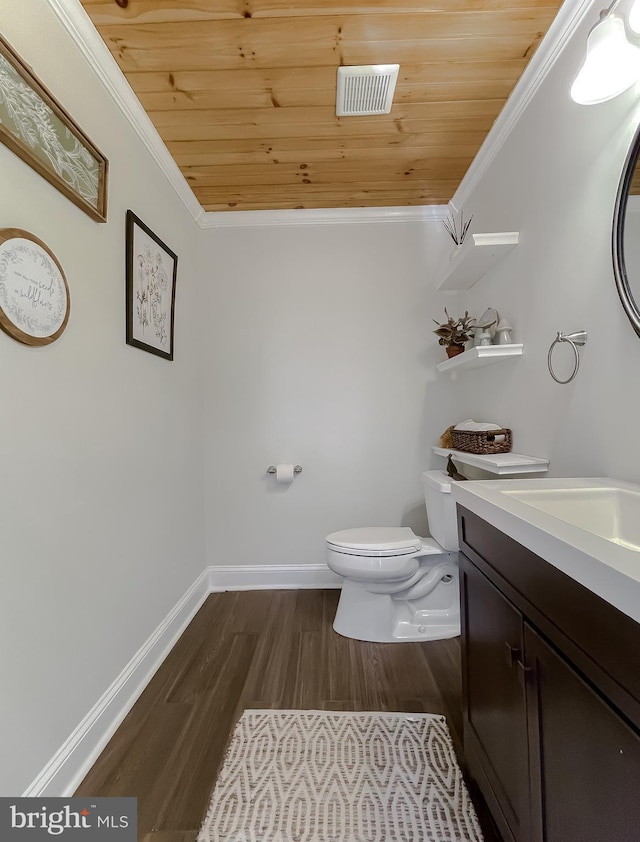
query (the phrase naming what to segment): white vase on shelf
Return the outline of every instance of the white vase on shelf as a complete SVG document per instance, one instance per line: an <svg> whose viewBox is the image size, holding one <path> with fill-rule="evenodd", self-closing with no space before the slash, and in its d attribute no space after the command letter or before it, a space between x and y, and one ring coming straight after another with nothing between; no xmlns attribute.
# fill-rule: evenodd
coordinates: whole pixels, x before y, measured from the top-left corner
<svg viewBox="0 0 640 842"><path fill-rule="evenodd" d="M511 332L513 329L509 322L505 319L501 319L496 328L496 334L495 336L496 344L501 345L505 345L512 344Z"/></svg>

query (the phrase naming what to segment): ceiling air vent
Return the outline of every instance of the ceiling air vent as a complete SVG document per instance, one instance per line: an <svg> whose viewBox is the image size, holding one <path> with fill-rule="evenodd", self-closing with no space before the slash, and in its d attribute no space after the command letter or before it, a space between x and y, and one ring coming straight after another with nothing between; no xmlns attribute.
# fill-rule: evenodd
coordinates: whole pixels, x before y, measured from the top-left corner
<svg viewBox="0 0 640 842"><path fill-rule="evenodd" d="M385 114L390 112L399 69L398 63L390 65L375 65L338 67L338 76L336 112L337 116L351 116Z"/></svg>

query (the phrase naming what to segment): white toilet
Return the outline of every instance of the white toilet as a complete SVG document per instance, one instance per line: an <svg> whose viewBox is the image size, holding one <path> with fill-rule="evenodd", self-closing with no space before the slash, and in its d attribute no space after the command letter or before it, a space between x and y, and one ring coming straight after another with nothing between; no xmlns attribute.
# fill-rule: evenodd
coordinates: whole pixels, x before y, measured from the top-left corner
<svg viewBox="0 0 640 842"><path fill-rule="evenodd" d="M422 474L425 500L432 538L419 538L409 527L374 527L350 529L332 533L326 537L327 564L332 571L344 577L341 595L333 626L334 630L345 637L374 642L424 641L454 637L460 634L460 617L457 526L455 502L450 494L451 480L444 471L429 471Z"/></svg>

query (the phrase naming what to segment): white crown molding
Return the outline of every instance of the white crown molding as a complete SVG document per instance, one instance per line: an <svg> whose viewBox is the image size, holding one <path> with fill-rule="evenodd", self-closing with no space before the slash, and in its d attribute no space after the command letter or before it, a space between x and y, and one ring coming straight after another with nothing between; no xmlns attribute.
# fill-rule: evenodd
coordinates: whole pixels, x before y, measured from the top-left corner
<svg viewBox="0 0 640 842"><path fill-rule="evenodd" d="M278 565L212 566L208 567L210 592L232 590L289 589L339 588L342 584L342 578L331 571L326 564L306 564L302 565Z"/></svg>
<svg viewBox="0 0 640 842"><path fill-rule="evenodd" d="M71 796L74 792L122 721L173 647L210 592L208 571L205 570L177 603L76 728L26 790L22 797Z"/></svg>
<svg viewBox="0 0 640 842"><path fill-rule="evenodd" d="M255 227L293 225L309 225L328 224L394 222L402 223L411 222L437 221L446 218L448 210L447 205L351 208L307 209L215 212L205 212L198 221L202 229L216 228Z"/></svg>
<svg viewBox="0 0 640 842"><path fill-rule="evenodd" d="M87 61L162 171L196 222L203 213L202 208L157 131L109 50L82 6L79 0L47 0L49 5L80 50Z"/></svg>
<svg viewBox="0 0 640 842"><path fill-rule="evenodd" d="M514 128L529 103L555 64L570 39L594 5L594 0L565 0L552 24L513 90L476 155L450 202L453 212L458 212L464 205Z"/></svg>

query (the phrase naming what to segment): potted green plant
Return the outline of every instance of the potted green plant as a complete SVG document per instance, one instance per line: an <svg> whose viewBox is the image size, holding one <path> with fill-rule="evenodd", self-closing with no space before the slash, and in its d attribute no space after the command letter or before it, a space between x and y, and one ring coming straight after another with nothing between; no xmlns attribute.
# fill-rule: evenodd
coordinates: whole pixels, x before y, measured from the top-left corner
<svg viewBox="0 0 640 842"><path fill-rule="evenodd" d="M452 357L464 351L466 342L472 337L472 326L474 319L470 317L467 310L462 318L455 319L450 316L445 307L445 313L447 317L447 322L439 324L437 320L432 320L439 326L434 332L439 338L439 344L445 346L446 352L448 357Z"/></svg>

